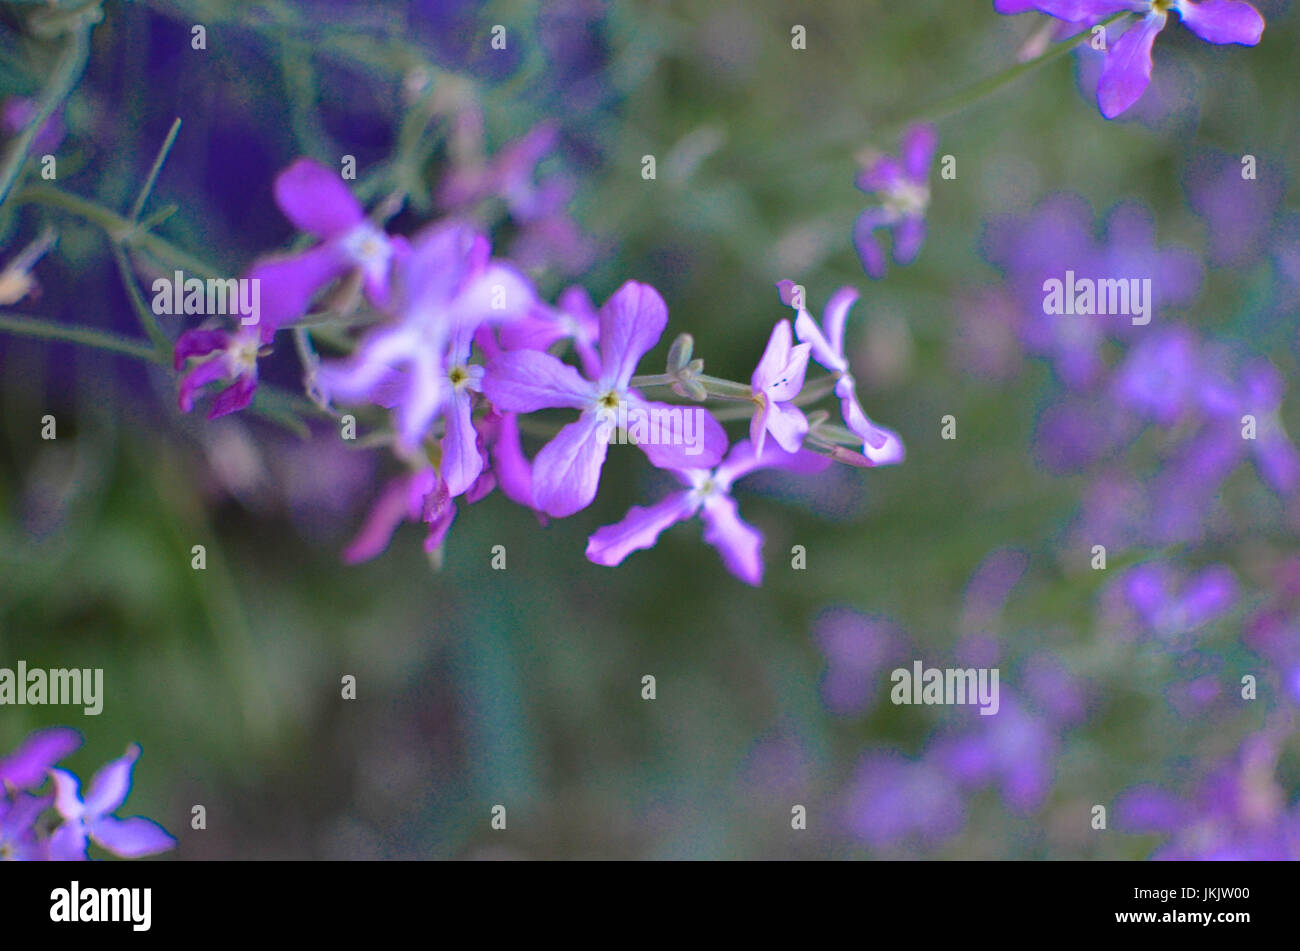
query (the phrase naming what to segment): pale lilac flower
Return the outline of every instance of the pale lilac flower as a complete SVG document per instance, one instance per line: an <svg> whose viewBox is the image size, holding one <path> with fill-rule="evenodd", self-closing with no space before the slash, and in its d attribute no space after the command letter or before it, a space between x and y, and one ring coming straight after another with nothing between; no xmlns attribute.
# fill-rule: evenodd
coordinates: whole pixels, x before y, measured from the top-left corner
<svg viewBox="0 0 1300 951"><path fill-rule="evenodd" d="M481 325L504 322L527 314L536 301L530 282L511 265L492 260L487 239L461 223L439 225L419 238L397 264L395 279L398 319L367 333L355 353L340 363L323 365L316 379L323 396L350 401L364 400L395 409L399 441L408 452L417 448L442 410L459 393L478 386L480 374L470 371L461 359L467 355L460 332L470 334ZM454 340L460 342L448 358Z"/></svg>
<svg viewBox="0 0 1300 951"><path fill-rule="evenodd" d="M232 331L217 329L198 329L184 332L177 339L174 351L174 368L180 372L191 358L197 361L181 378L177 404L182 412L190 412L198 395L210 384L226 384L212 402L207 418L214 419L244 409L252 402L258 382L257 364L265 337L262 327L241 325Z"/></svg>
<svg viewBox="0 0 1300 951"><path fill-rule="evenodd" d="M489 363L482 391L499 411L525 413L547 408L570 408L582 411L578 420L565 426L535 457L533 475L535 507L554 517L564 517L585 508L594 499L605 457L621 412L647 414L654 409L682 420L685 413L695 411L703 436L698 446L646 441L637 445L657 467L678 469L713 466L720 460L727 440L721 425L704 410L649 402L629 385L640 358L657 343L667 323L667 308L657 291L647 285L628 280L600 310L600 373L593 381L583 377L573 368L547 353L523 349L502 353Z"/></svg>
<svg viewBox="0 0 1300 951"><path fill-rule="evenodd" d="M811 345L804 342L794 347L789 320L781 320L775 326L762 356L751 378L752 398L757 407L750 424L750 437L757 453L761 455L768 432L786 452L797 452L809 427L806 417L792 402L803 387Z"/></svg>
<svg viewBox="0 0 1300 951"><path fill-rule="evenodd" d="M269 256L256 261L245 277L260 280L260 329L263 342L269 341L279 327L304 315L316 293L338 278L359 269L369 299L377 308L387 305L390 267L397 253L399 243L367 220L361 206L343 183L340 174L304 157L281 172L274 183L276 205L298 229L319 239L319 243L302 252Z"/></svg>
<svg viewBox="0 0 1300 951"><path fill-rule="evenodd" d="M118 818L111 814L123 805L131 789L133 767L141 752L139 745L131 745L123 757L109 762L93 777L88 794L82 800L77 777L62 769L49 770L55 785L55 807L65 821L51 836L51 854L57 861L87 858L87 842L91 841L119 857L134 858L166 851L174 847L177 841L157 823L142 817Z"/></svg>
<svg viewBox="0 0 1300 951"><path fill-rule="evenodd" d="M829 712L843 716L864 714L874 707L886 670L891 669L903 661L906 644L903 634L893 623L881 617L865 615L853 609L836 607L825 610L815 623L814 638L826 661L826 668L821 681L821 696Z"/></svg>
<svg viewBox="0 0 1300 951"><path fill-rule="evenodd" d="M1167 641L1189 634L1227 614L1237 604L1238 586L1232 571L1222 564L1209 566L1190 578L1184 578L1166 562L1148 562L1132 567L1121 577L1125 598L1144 626L1163 640Z"/></svg>
<svg viewBox="0 0 1300 951"><path fill-rule="evenodd" d="M1114 395L1119 404L1137 411L1163 426L1171 426L1196 407L1198 374L1200 366L1199 342L1194 334L1182 327L1174 327L1144 338L1129 354L1115 374Z"/></svg>
<svg viewBox="0 0 1300 951"><path fill-rule="evenodd" d="M855 183L858 188L877 197L880 203L863 211L855 222L853 234L855 245L865 271L872 278L883 278L886 269L885 254L875 232L888 229L893 235L892 253L894 262L904 267L915 259L925 239L925 213L930 202L929 171L938 140L934 128L929 125L916 125L905 130L900 139L900 159L886 155L875 159L859 173Z"/></svg>
<svg viewBox="0 0 1300 951"><path fill-rule="evenodd" d="M1055 764L1062 745L1053 725L1044 718L1033 715L1003 686L996 716L973 716L974 725L967 731L938 740L928 755L958 784L972 788L996 785L1009 810L1018 814L1027 814L1039 809L1054 783Z"/></svg>
<svg viewBox="0 0 1300 951"><path fill-rule="evenodd" d="M42 785L47 777L48 771L62 759L80 747L82 741L77 731L63 726L34 731L8 756L0 759L0 791L9 786L16 789L35 789Z"/></svg>
<svg viewBox="0 0 1300 951"><path fill-rule="evenodd" d="M1155 37L1167 24L1169 11L1177 12L1183 23L1205 41L1216 44L1257 45L1266 24L1256 9L1244 0L1035 0L1031 8L1071 23L1094 24L1116 13L1131 12L1141 15L1107 52L1098 90L1098 105L1103 116L1112 120L1139 100L1149 83L1153 64L1151 53ZM999 0L995 5L996 11L1009 14L1023 12L1028 5L1014 0Z"/></svg>
<svg viewBox="0 0 1300 951"><path fill-rule="evenodd" d="M633 506L622 521L599 529L589 538L586 554L593 563L610 566L618 565L632 552L653 547L662 532L678 522L700 515L705 525L704 540L717 549L729 571L744 582L756 586L761 583L763 571L761 553L763 538L759 531L741 520L730 492L736 480L761 468L775 468L807 473L823 471L831 463L828 457L801 450L792 453L770 444L760 454L747 439L736 444L721 463L713 470L702 468L678 469L673 473L686 488L647 508Z"/></svg>
<svg viewBox="0 0 1300 951"><path fill-rule="evenodd" d="M845 425L863 440L862 453L871 465L885 465L901 463L905 456L905 449L900 437L892 431L874 424L863 411L856 395L855 381L850 372L844 345L845 328L848 311L858 299L858 293L853 287L844 287L835 292L827 304L820 328L800 301L795 327L799 340L810 346L812 358L837 377L835 392L841 403L841 411ZM777 283L782 301L793 307L793 281L785 280Z"/></svg>

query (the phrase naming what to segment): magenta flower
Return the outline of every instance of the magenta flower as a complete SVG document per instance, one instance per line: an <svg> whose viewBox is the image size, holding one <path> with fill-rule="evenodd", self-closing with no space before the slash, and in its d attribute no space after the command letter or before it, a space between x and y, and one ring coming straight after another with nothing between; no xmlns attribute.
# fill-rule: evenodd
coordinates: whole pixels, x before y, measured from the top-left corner
<svg viewBox="0 0 1300 951"><path fill-rule="evenodd" d="M1018 13L1030 8L1071 23L1095 24L1116 13L1128 11L1141 15L1106 53L1097 93L1099 109L1104 117L1111 120L1123 113L1141 97L1149 84L1153 66L1152 51L1155 37L1167 26L1169 11L1177 12L1183 23L1200 38L1214 44L1258 45L1265 26L1263 18L1247 0L1035 0L1031 3L1000 0L995 5L996 11L1006 14Z"/></svg>
<svg viewBox="0 0 1300 951"><path fill-rule="evenodd" d="M261 280L260 328L263 342L269 341L280 326L304 316L315 294L333 281L353 271L360 270L367 295L374 305L381 308L387 304L390 268L399 244L366 219L362 207L347 189L338 173L304 157L281 172L274 183L275 204L298 229L320 239L319 243L300 253L268 256L254 263L246 277Z"/></svg>
<svg viewBox="0 0 1300 951"><path fill-rule="evenodd" d="M65 821L51 836L50 847L52 857L62 861L86 858L88 839L119 857L132 858L159 853L173 848L177 841L156 823L143 817L117 818L111 814L123 805L131 789L133 767L141 752L139 745L131 745L123 757L109 762L92 778L89 794L82 800L77 777L62 769L50 769L55 786L55 807Z"/></svg>
<svg viewBox="0 0 1300 951"><path fill-rule="evenodd" d="M482 325L515 319L528 313L535 304L535 294L527 278L511 265L491 260L488 240L463 224L450 222L425 233L398 262L393 280L398 294L398 320L370 332L348 360L322 367L316 381L323 395L348 401L364 400L395 409L398 436L404 449L414 451L448 403L458 406L457 419L447 422L453 445L463 452L469 432L464 423L469 390L478 388L481 371L468 368L468 335ZM459 489L474 465L467 455L452 462L464 471L456 478Z"/></svg>
<svg viewBox="0 0 1300 951"><path fill-rule="evenodd" d="M197 361L181 378L178 399L179 410L188 413L193 409L195 399L209 384L228 383L213 401L207 418L214 419L246 408L252 401L258 382L257 362L264 337L258 327L241 325L233 331L214 329L195 329L181 334L176 341L174 352L174 368L179 372L192 357Z"/></svg>
<svg viewBox="0 0 1300 951"><path fill-rule="evenodd" d="M856 395L855 382L850 372L844 348L844 334L848 312L860 296L854 288L844 286L828 300L821 328L800 303L795 325L798 338L811 348L811 355L818 363L837 377L835 392L841 403L842 416L846 426L863 440L862 454L870 465L887 465L901 463L905 456L905 447L897 433L873 423L862 409ZM793 306L793 281L783 280L777 284L783 303Z"/></svg>
<svg viewBox="0 0 1300 951"><path fill-rule="evenodd" d="M504 352L490 362L483 383L483 392L498 411L525 413L548 408L580 409L581 418L565 427L534 459L533 486L535 507L557 518L583 510L594 499L608 446L615 433L632 415L644 420L654 414L679 423L665 438L637 442L656 467L678 469L716 465L726 447L725 431L711 415L697 407L676 407L648 401L629 385L640 358L657 343L667 323L667 308L661 296L650 286L630 280L611 296L600 312L600 373L591 381L549 353L527 350ZM693 440L685 430L688 419L697 425Z"/></svg>
<svg viewBox="0 0 1300 951"><path fill-rule="evenodd" d="M76 730L64 727L55 727L32 732L9 757L0 758L0 791L9 786L16 789L36 789L44 783L49 769L62 759L80 747L81 739Z"/></svg>
<svg viewBox="0 0 1300 951"><path fill-rule="evenodd" d="M786 452L797 452L809 427L806 417L792 402L803 387L811 346L805 342L793 347L792 333L789 321L782 319L774 328L766 348L751 378L752 398L757 407L750 426L750 437L758 454L762 454L766 437L769 432Z"/></svg>
<svg viewBox="0 0 1300 951"><path fill-rule="evenodd" d="M854 242L865 271L871 278L882 279L886 270L885 254L875 233L882 228L893 232L893 260L902 267L911 263L917 256L925 238L925 214L930 198L928 178L930 165L937 146L937 134L931 125L917 125L906 129L900 140L900 159L885 155L876 159L859 173L855 185L864 192L876 195L881 204L862 211L854 225Z"/></svg>
<svg viewBox="0 0 1300 951"><path fill-rule="evenodd" d="M761 553L763 538L759 531L741 520L730 491L736 480L759 469L775 468L804 473L821 472L830 465L829 457L803 450L789 452L771 444L760 453L746 440L735 445L722 463L712 470L705 468L678 469L673 473L686 487L648 508L633 506L622 521L599 529L589 538L586 554L593 563L609 566L618 565L634 551L653 547L661 533L674 524L699 514L705 525L704 540L718 550L728 571L746 583L755 586L761 583L763 571Z"/></svg>

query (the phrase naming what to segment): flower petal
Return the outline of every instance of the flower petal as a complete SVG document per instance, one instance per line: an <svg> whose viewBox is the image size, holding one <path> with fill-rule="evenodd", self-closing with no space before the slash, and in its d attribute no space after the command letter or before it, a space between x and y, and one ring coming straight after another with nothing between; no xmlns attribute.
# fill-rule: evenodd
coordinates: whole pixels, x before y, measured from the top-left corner
<svg viewBox="0 0 1300 951"><path fill-rule="evenodd" d="M362 221L364 216L362 208L344 184L339 174L310 159L302 158L278 174L274 186L275 200L282 212L300 230L324 238L341 235Z"/></svg>
<svg viewBox="0 0 1300 951"><path fill-rule="evenodd" d="M577 421L564 427L557 436L542 449L534 460L533 481L535 507L554 517L565 517L587 507L594 499L608 448L608 439L593 413L587 412Z"/></svg>
<svg viewBox="0 0 1300 951"><path fill-rule="evenodd" d="M542 409L563 407L581 409L588 407L596 397L596 388L573 368L550 354L531 350L503 352L489 363L482 384L484 396L500 411L526 413Z"/></svg>
<svg viewBox="0 0 1300 951"><path fill-rule="evenodd" d="M589 537L585 555L594 563L609 566L619 565L633 551L651 548L655 545L660 534L669 527L692 516L698 504L692 500L690 492L675 492L655 505L648 507L632 506L620 522L600 528Z"/></svg>
<svg viewBox="0 0 1300 951"><path fill-rule="evenodd" d="M478 435L472 421L472 402L468 391L453 392L448 411L445 416L446 431L442 441L442 459L440 473L447 486L450 497L454 498L467 491L483 470L483 460L478 448Z"/></svg>
<svg viewBox="0 0 1300 951"><path fill-rule="evenodd" d="M701 516L705 524L704 540L718 550L728 571L746 583L756 587L761 583L763 573L762 552L763 537L760 532L740 519L735 501L729 495L715 494L705 503Z"/></svg>
<svg viewBox="0 0 1300 951"><path fill-rule="evenodd" d="M657 344L667 324L667 306L659 294L652 286L629 280L614 293L601 309L599 317L599 336L602 367L602 383L622 388L626 386L642 357Z"/></svg>
<svg viewBox="0 0 1300 951"><path fill-rule="evenodd" d="M91 782L89 790L84 799L85 812L88 817L92 817L110 814L123 805L131 788L133 767L141 752L140 746L132 744L123 756L110 762L97 771Z"/></svg>
<svg viewBox="0 0 1300 951"><path fill-rule="evenodd" d="M907 215L894 227L893 255L894 261L901 266L908 265L915 260L924 242L926 231L926 222L922 215Z"/></svg>
<svg viewBox="0 0 1300 951"><path fill-rule="evenodd" d="M256 261L246 275L247 279L259 281L259 330L263 341L269 341L279 327L298 319L306 313L315 294L334 280L346 274L351 266L345 255L333 244L323 244L297 254L272 256Z"/></svg>
<svg viewBox="0 0 1300 951"><path fill-rule="evenodd" d="M1264 19L1252 5L1244 0L1180 0L1177 7L1182 22L1202 39L1215 44L1226 44L1233 43L1252 46L1259 44L1265 25Z"/></svg>
<svg viewBox="0 0 1300 951"><path fill-rule="evenodd" d="M63 727L56 727L34 731L28 736L11 755L0 760L0 786L6 783L18 789L36 788L45 781L49 769L81 745L81 735L74 729Z"/></svg>
<svg viewBox="0 0 1300 951"><path fill-rule="evenodd" d="M937 132L933 126L928 124L920 124L909 127L903 134L900 141L900 152L903 168L908 178L916 182L923 182L928 179L930 167L938 142Z"/></svg>
<svg viewBox="0 0 1300 951"><path fill-rule="evenodd" d="M411 477L405 476L390 481L384 488L368 514L359 532L341 555L343 561L348 564L354 564L372 559L384 551L388 546L397 527L408 515L408 490Z"/></svg>
<svg viewBox="0 0 1300 951"><path fill-rule="evenodd" d="M91 839L107 851L124 858L135 858L164 852L175 847L177 841L159 825L151 820L141 817L121 819L105 815L88 823L88 832Z"/></svg>
<svg viewBox="0 0 1300 951"><path fill-rule="evenodd" d="M853 233L854 244L865 272L874 279L882 279L886 271L885 255L875 234L875 230L889 223L891 217L881 208L868 208L859 215L855 222Z"/></svg>
<svg viewBox="0 0 1300 951"><path fill-rule="evenodd" d="M651 421L650 433L653 438L658 430L658 439L637 444L654 466L666 469L711 468L719 463L727 449L728 439L722 426L711 413L699 406L679 406L636 399L631 403L636 412L648 414Z"/></svg>
<svg viewBox="0 0 1300 951"><path fill-rule="evenodd" d="M766 425L767 430L773 437L782 449L792 453L798 451L809 428L809 423L802 411L788 403L771 403Z"/></svg>
<svg viewBox="0 0 1300 951"><path fill-rule="evenodd" d="M256 373L240 374L233 384L220 392L212 402L207 418L213 420L244 409L252 402L258 383Z"/></svg>
<svg viewBox="0 0 1300 951"><path fill-rule="evenodd" d="M1140 98L1148 86L1153 65L1151 51L1156 35L1166 26L1167 14L1153 12L1128 29L1107 53L1098 87L1098 102L1101 113L1106 119L1112 119L1123 113Z"/></svg>

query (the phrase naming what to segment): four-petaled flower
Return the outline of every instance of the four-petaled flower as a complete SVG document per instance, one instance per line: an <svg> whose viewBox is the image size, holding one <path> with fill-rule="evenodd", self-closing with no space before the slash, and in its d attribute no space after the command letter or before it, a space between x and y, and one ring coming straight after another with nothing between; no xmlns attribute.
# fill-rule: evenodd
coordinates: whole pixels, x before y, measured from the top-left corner
<svg viewBox="0 0 1300 951"><path fill-rule="evenodd" d="M880 229L891 230L893 237L892 251L894 262L904 267L915 259L925 239L925 213L930 201L929 169L937 144L937 134L931 125L916 125L907 129L900 138L900 158L883 155L876 158L860 171L855 183L863 192L876 195L881 203L863 211L855 221L853 239L864 270L871 278L882 279L886 270L885 255L875 232Z"/></svg>
<svg viewBox="0 0 1300 951"><path fill-rule="evenodd" d="M609 445L616 428L633 415L642 420L655 413L680 422L675 435L682 436L687 413L697 421L696 439L688 444L686 439L650 440L637 443L653 464L664 469L716 465L725 450L726 436L720 424L710 414L697 407L675 407L648 401L629 385L640 358L657 343L667 323L667 307L657 291L647 285L628 280L606 303L599 313L600 371L594 380L585 379L577 370L548 353L526 350L504 352L491 361L482 385L485 396L499 411L525 413L548 408L570 408L582 411L578 420L565 426L538 454L534 461L533 484L535 508L555 517L568 516L586 507L594 499Z"/></svg>
<svg viewBox="0 0 1300 951"><path fill-rule="evenodd" d="M705 525L704 540L717 549L729 572L754 587L761 583L763 571L761 553L763 538L760 532L740 519L736 504L730 494L733 484L740 478L759 469L775 468L804 473L820 472L830 465L829 457L801 449L790 453L770 443L760 454L748 439L736 444L717 468L681 468L673 473L686 487L650 507L633 506L622 521L599 529L589 537L586 555L593 563L610 566L618 565L634 551L653 547L661 533L674 524L699 514Z"/></svg>
<svg viewBox="0 0 1300 951"><path fill-rule="evenodd" d="M55 784L55 807L64 820L50 839L50 854L56 861L86 859L88 840L120 857L131 858L154 854L173 848L177 841L156 823L144 817L118 818L111 814L123 805L131 789L133 767L141 752L139 746L131 745L123 756L106 764L92 779L88 794L82 800L77 777L63 769L51 769L49 773Z"/></svg>

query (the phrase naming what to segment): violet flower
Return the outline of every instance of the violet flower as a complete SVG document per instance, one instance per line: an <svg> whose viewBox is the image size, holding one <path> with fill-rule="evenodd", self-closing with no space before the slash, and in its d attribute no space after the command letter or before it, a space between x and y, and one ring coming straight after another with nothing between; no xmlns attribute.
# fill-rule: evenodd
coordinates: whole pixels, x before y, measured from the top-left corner
<svg viewBox="0 0 1300 951"><path fill-rule="evenodd" d="M813 473L825 470L830 464L829 457L802 450L789 452L770 444L761 453L747 440L736 444L721 463L713 470L701 468L679 469L673 473L686 488L647 508L633 506L622 521L599 529L589 538L586 554L593 563L609 566L618 565L634 551L653 547L664 530L699 514L705 525L704 540L718 550L729 572L748 584L756 586L761 583L763 571L761 553L763 538L759 531L741 520L730 491L737 479L762 468L779 468L794 472Z"/></svg>
<svg viewBox="0 0 1300 951"><path fill-rule="evenodd" d="M48 841L38 835L36 825L38 819L53 801L48 797L42 798L22 793L15 793L11 798L0 794L0 861L33 861L44 860L49 857Z"/></svg>
<svg viewBox="0 0 1300 951"><path fill-rule="evenodd" d="M781 320L775 326L762 356L751 377L752 399L757 407L750 426L750 436L757 454L761 455L768 432L784 450L792 453L798 451L809 427L807 418L792 402L803 388L811 345L805 342L794 347L789 320Z"/></svg>
<svg viewBox="0 0 1300 951"><path fill-rule="evenodd" d="M916 259L925 237L925 214L930 198L928 178L930 165L937 146L937 134L931 125L916 125L907 129L900 138L900 159L886 155L878 157L860 172L855 183L860 190L878 197L880 204L863 211L856 220L853 231L854 243L865 271L871 278L882 279L886 270L885 255L875 232L882 229L889 230L893 236L892 251L894 262L902 267Z"/></svg>
<svg viewBox="0 0 1300 951"><path fill-rule="evenodd" d="M143 817L119 818L111 814L123 805L131 789L133 767L141 752L139 745L131 745L121 758L109 762L94 775L87 796L82 800L77 777L62 769L49 770L55 785L55 807L65 821L53 834L50 843L51 857L62 861L86 858L88 840L120 857L131 858L159 853L173 848L177 841L157 823Z"/></svg>
<svg viewBox="0 0 1300 951"><path fill-rule="evenodd" d="M1071 23L1094 24L1117 13L1132 12L1141 15L1107 52L1098 88L1098 105L1103 116L1112 119L1123 113L1141 97L1149 83L1153 66L1151 53L1156 35L1167 25L1169 12L1177 12L1183 23L1203 40L1216 44L1256 45L1260 40L1265 24L1257 10L1245 0L1034 0L1033 9ZM1002 0L994 5L998 12L1007 14L1023 12L1028 5L1014 0Z"/></svg>
<svg viewBox="0 0 1300 951"><path fill-rule="evenodd" d="M827 303L821 328L801 304L798 309L795 327L798 338L811 348L811 356L826 369L836 376L835 392L841 403L841 411L845 425L863 440L862 453L872 465L887 465L901 463L905 457L905 449L901 439L895 432L875 424L864 413L856 396L855 381L850 372L844 346L845 327L848 311L858 299L858 292L853 287L844 287L835 292ZM784 280L777 283L783 302L793 307L793 281Z"/></svg>
<svg viewBox="0 0 1300 951"><path fill-rule="evenodd" d="M553 307L539 301L528 314L503 326L500 332L500 346L506 350L545 350L560 340L571 340L584 372L590 378L600 373L596 346L599 336L599 320L597 311L586 290L579 286L572 286L561 293Z"/></svg>
<svg viewBox="0 0 1300 951"><path fill-rule="evenodd" d="M648 401L629 385L640 358L657 343L667 323L667 307L657 291L647 285L628 280L600 309L600 374L593 380L585 379L573 368L547 353L529 350L504 352L489 362L482 392L499 411L525 413L547 408L570 408L582 411L578 420L565 426L538 454L533 463L534 506L551 516L564 517L585 508L594 499L608 447L620 420L635 414L644 419L652 411L680 420L693 411L699 426L698 445L673 444L673 440L644 441L637 444L657 467L677 469L713 466L720 460L726 444L726 434L713 416L697 407L676 407Z"/></svg>
<svg viewBox="0 0 1300 951"><path fill-rule="evenodd" d="M246 408L252 402L258 382L257 362L264 338L264 332L255 326L240 325L236 330L197 329L184 332L177 339L174 351L174 368L180 372L190 358L197 361L181 378L178 399L179 410L187 413L192 410L196 397L209 385L221 383L227 384L214 398L207 419L214 419Z"/></svg>
<svg viewBox="0 0 1300 951"><path fill-rule="evenodd" d="M352 401L364 400L395 409L397 433L403 449L414 452L446 405L455 398L458 384L471 385L458 374L468 372L458 359L466 355L460 332L471 333L481 325L504 322L527 314L536 301L530 282L510 264L491 260L488 240L463 224L453 222L433 228L415 241L408 254L401 257L394 274L399 319L369 332L349 359L321 366L316 382L325 398ZM447 353L454 340L461 340L456 353ZM479 385L477 372L472 384Z"/></svg>
<svg viewBox="0 0 1300 951"><path fill-rule="evenodd" d="M1238 586L1232 571L1222 564L1209 566L1190 578L1183 579L1169 564L1162 562L1149 562L1132 567L1122 577L1124 597L1145 627L1165 641L1186 635L1226 615L1237 604Z"/></svg>
<svg viewBox="0 0 1300 951"><path fill-rule="evenodd" d="M263 343L270 340L279 327L304 315L316 293L338 278L359 269L369 299L377 308L387 305L390 267L400 245L366 219L363 209L344 184L339 174L312 160L303 157L277 175L274 186L275 201L280 210L300 230L319 239L319 243L302 252L265 257L254 263L246 278L261 281L260 326Z"/></svg>
<svg viewBox="0 0 1300 951"><path fill-rule="evenodd" d="M441 548L455 515L455 508L445 484L439 478L435 469L431 466L403 475L390 481L381 492L357 535L344 551L342 557L345 563L354 564L373 559L387 548L396 529L402 521L425 522L429 527L424 546L426 552L431 553Z"/></svg>

